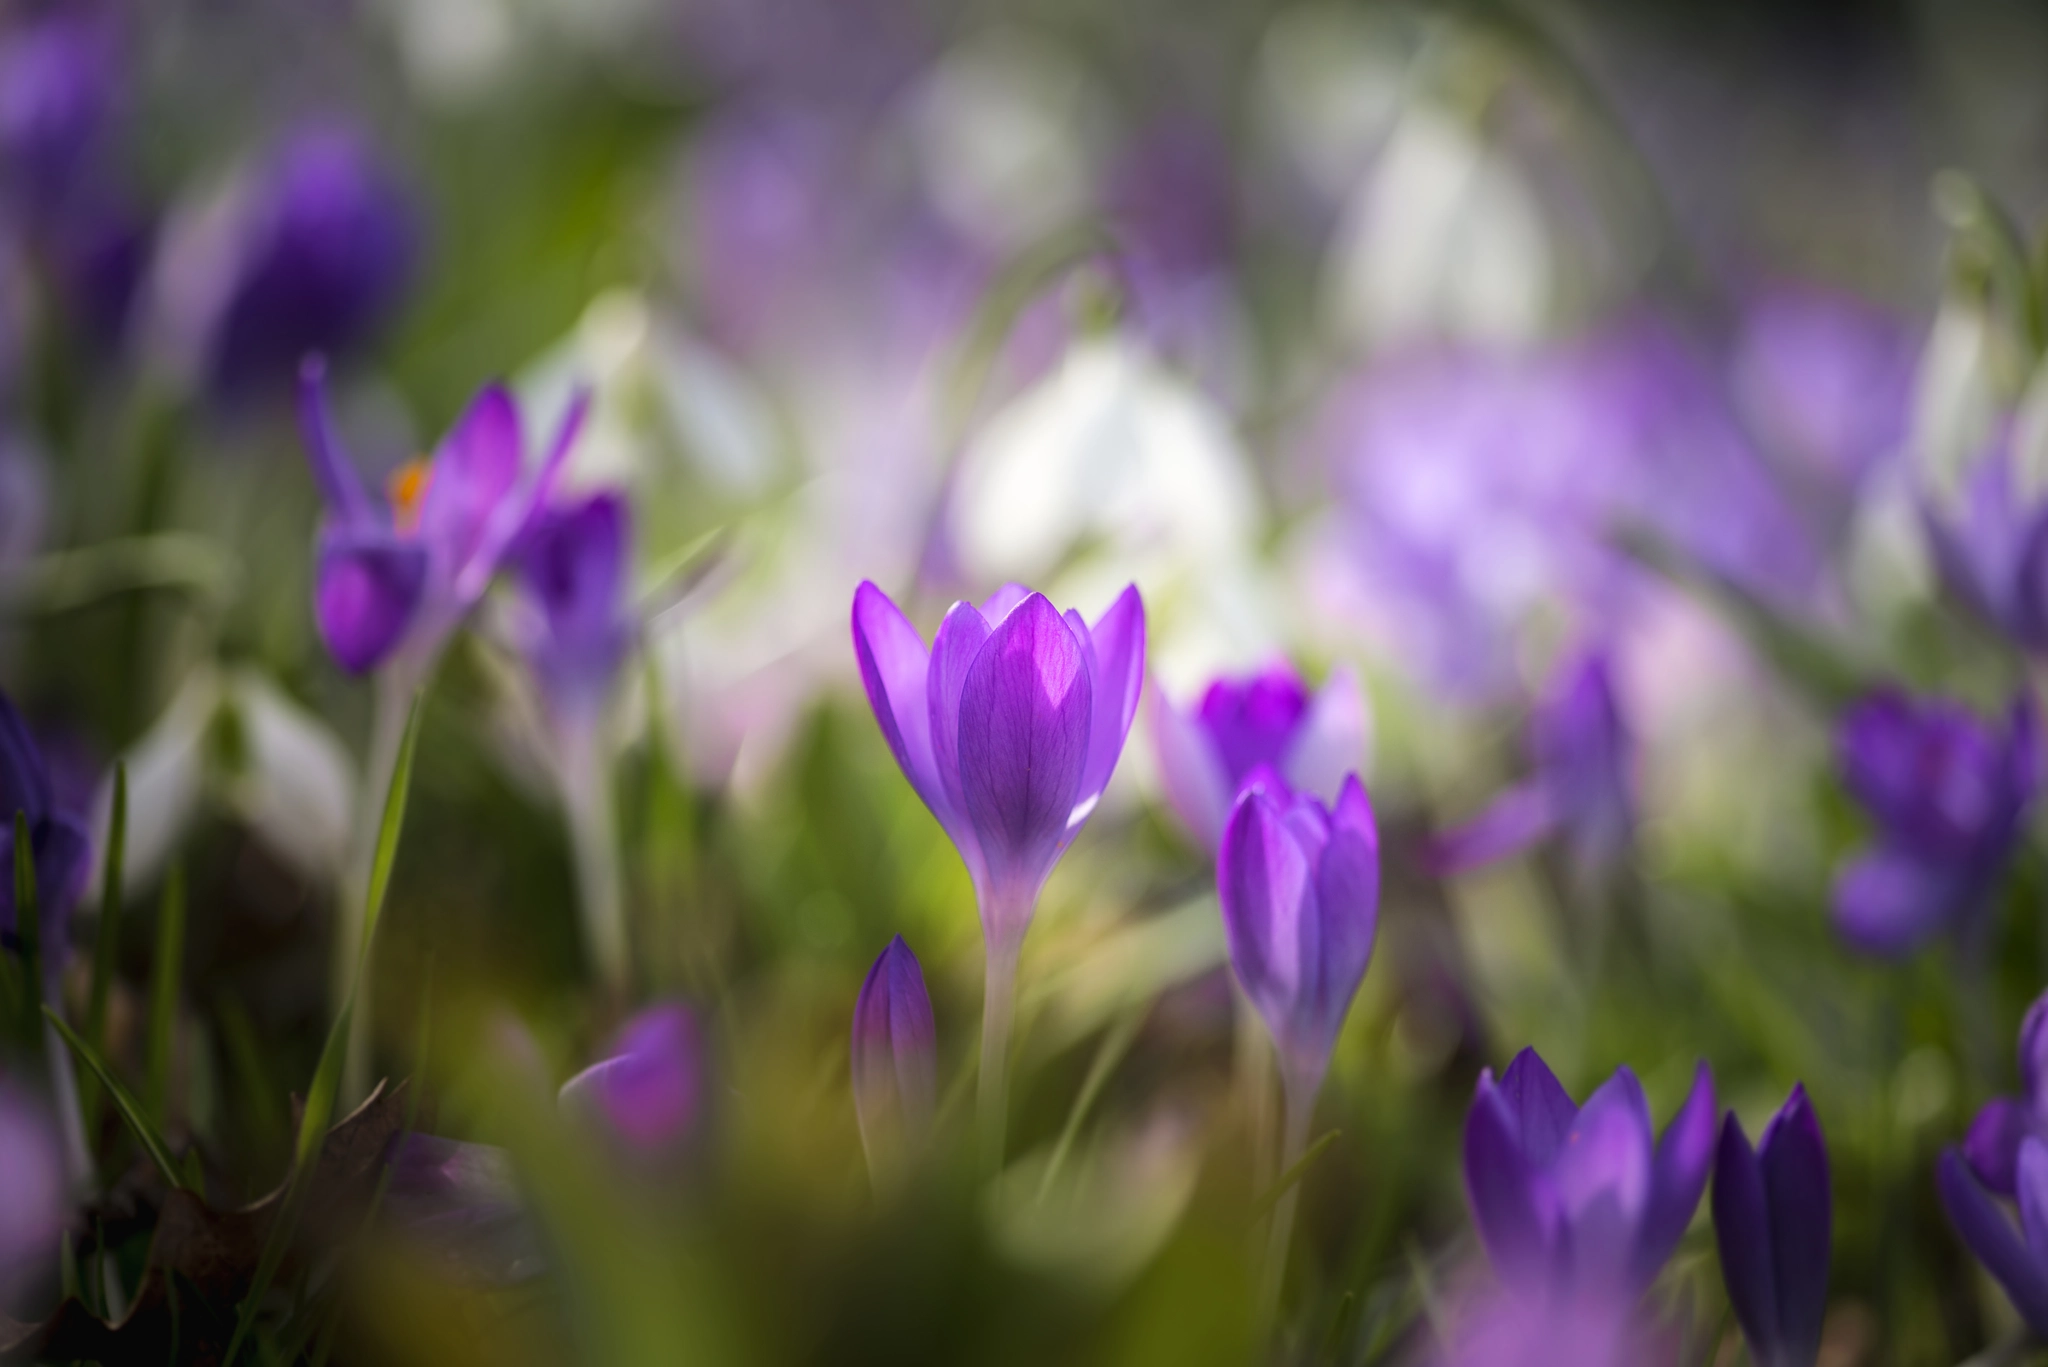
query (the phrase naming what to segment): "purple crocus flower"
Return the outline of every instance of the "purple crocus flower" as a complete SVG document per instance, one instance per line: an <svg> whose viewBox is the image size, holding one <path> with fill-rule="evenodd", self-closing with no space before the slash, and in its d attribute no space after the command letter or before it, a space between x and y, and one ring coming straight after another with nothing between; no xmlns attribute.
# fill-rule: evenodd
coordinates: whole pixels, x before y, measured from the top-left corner
<svg viewBox="0 0 2048 1367"><path fill-rule="evenodd" d="M1634 822L1629 768L1630 743L1615 695L1610 659L1603 651L1591 651L1566 660L1531 714L1528 731L1533 775L1502 793L1475 817L1437 840L1432 861L1444 872L1463 872L1506 858L1555 833L1567 839L1576 869L1589 873L1611 865L1623 853Z"/></svg>
<svg viewBox="0 0 2048 1367"><path fill-rule="evenodd" d="M2022 1086L2021 1095L1996 1097L1980 1109L1960 1149L1976 1179L1996 1194L2010 1199L2017 1196L2017 1164L2020 1145L2029 1135L2048 1140L2048 993L2042 994L2027 1011L2018 1037L2018 1060Z"/></svg>
<svg viewBox="0 0 2048 1367"><path fill-rule="evenodd" d="M1164 794L1180 819L1208 850L1215 852L1234 799L1248 777L1261 766L1271 767L1291 787L1333 799L1344 774L1356 768L1362 757L1367 721L1357 685L1347 670L1335 671L1320 691L1313 693L1290 667L1277 665L1254 675L1213 680L1191 713L1176 708L1154 681L1149 694L1148 712Z"/></svg>
<svg viewBox="0 0 2048 1367"><path fill-rule="evenodd" d="M1370 801L1355 775L1346 778L1333 809L1262 774L1240 793L1224 829L1217 864L1217 884L1232 965L1247 998L1265 1021L1278 1047L1291 1108L1307 1106L1320 1086L1343 1021L1370 962L1376 932L1380 873L1378 830Z"/></svg>
<svg viewBox="0 0 2048 1367"><path fill-rule="evenodd" d="M56 1126L43 1104L0 1078L0 1307L12 1308L17 1293L43 1279L54 1280L59 1239L67 1217L66 1178L62 1148Z"/></svg>
<svg viewBox="0 0 2048 1367"><path fill-rule="evenodd" d="M2019 1314L2036 1336L2048 1337L2048 1144L2030 1133L2019 1144L2013 1172L2021 1225L2018 1231L1970 1170L1962 1154L1952 1147L1943 1151L1936 1164L1937 1187L1952 1224L1988 1272L2001 1284Z"/></svg>
<svg viewBox="0 0 2048 1367"><path fill-rule="evenodd" d="M882 1156L919 1141L930 1127L936 1102L935 1061L936 1038L932 1008L918 960L899 934L876 959L857 997L852 1030L851 1055L853 1095L862 1138L872 1168L888 1160Z"/></svg>
<svg viewBox="0 0 2048 1367"><path fill-rule="evenodd" d="M327 406L324 363L314 358L301 369L300 413L314 472L329 512L318 543L315 600L317 623L332 654L345 669L358 674L376 668L402 649L418 662L427 661L484 590L552 485L588 405L583 395L573 402L535 476L523 478L524 440L518 408L502 385L487 386L443 440L429 463L405 467L392 481L389 503L368 494L342 448Z"/></svg>
<svg viewBox="0 0 2048 1367"><path fill-rule="evenodd" d="M331 122L306 125L288 134L214 202L175 229L158 266L171 344L197 367L198 378L217 395L233 400L282 391L308 353L345 354L361 346L389 318L413 275L417 230L411 202L361 131L347 124Z"/></svg>
<svg viewBox="0 0 2048 1367"><path fill-rule="evenodd" d="M1564 1296L1512 1287L1495 1289L1458 1309L1442 1354L1430 1360L1443 1367L1673 1367L1683 1360L1675 1337L1646 1320L1633 1298L1598 1292Z"/></svg>
<svg viewBox="0 0 2048 1367"><path fill-rule="evenodd" d="M1837 924L1853 945L1872 953L1894 955L1910 951L1944 928L1964 933L1975 928L2016 843L2041 777L2034 707L2024 695L2013 702L2004 735L1959 705L1936 699L1917 700L1893 689L1873 694L1848 711L1837 732L1837 751L1845 783L1877 824L1874 844L1839 871L1832 896Z"/></svg>
<svg viewBox="0 0 2048 1367"><path fill-rule="evenodd" d="M54 972L62 960L67 941L67 918L88 877L92 846L86 826L73 815L58 808L45 760L19 713L4 693L0 693L0 871L0 941L9 946L19 945L13 875L15 856L15 815L24 816L31 847L38 902L41 949L47 970Z"/></svg>
<svg viewBox="0 0 2048 1367"><path fill-rule="evenodd" d="M1634 1074L1623 1066L1579 1108L1533 1049L1523 1049L1496 1084L1490 1069L1482 1073L1465 1129L1464 1164L1468 1201L1495 1273L1510 1288L1612 1289L1633 1296L1649 1286L1678 1244L1702 1195L1714 1156L1716 1113L1712 1076L1702 1062L1689 1097L1655 1145L1647 1101Z"/></svg>
<svg viewBox="0 0 2048 1367"><path fill-rule="evenodd" d="M117 53L110 25L83 5L53 11L0 37L0 180L31 212L68 195L92 161L106 132L119 92Z"/></svg>
<svg viewBox="0 0 2048 1367"><path fill-rule="evenodd" d="M524 647L547 699L557 714L583 717L602 707L619 667L633 644L636 626L628 603L631 513L623 494L606 491L540 509L515 551L520 583L531 608Z"/></svg>
<svg viewBox="0 0 2048 1367"><path fill-rule="evenodd" d="M2019 487L2011 453L2010 425L2001 428L1988 451L1973 464L1954 500L1925 499L1922 516L1934 562L1944 584L1966 607L2027 652L2048 651L2048 500L2027 497Z"/></svg>
<svg viewBox="0 0 2048 1367"><path fill-rule="evenodd" d="M1725 1118L1716 1158L1712 1209L1724 1281L1735 1313L1758 1367L1812 1367L1818 1358L1825 1314L1831 1249L1832 1209L1828 1156L1822 1132L1802 1086L1796 1086L1785 1104L1768 1122L1754 1151L1734 1114Z"/></svg>
<svg viewBox="0 0 2048 1367"><path fill-rule="evenodd" d="M949 609L929 649L890 598L870 582L862 583L853 602L853 638L862 679L879 725L907 778L953 840L975 883L986 938L993 952L1015 955L1047 876L1096 805L1112 774L1138 705L1144 666L1144 612L1136 586L1128 587L1091 628L1076 612L1061 613L1044 596L1016 584L1001 589L979 608L963 600Z"/></svg>
<svg viewBox="0 0 2048 1367"><path fill-rule="evenodd" d="M563 1111L588 1119L638 1157L654 1159L675 1154L696 1132L706 1104L702 1048L696 1020L686 1007L673 1003L646 1009L622 1026L612 1041L608 1057L568 1080L559 1091Z"/></svg>

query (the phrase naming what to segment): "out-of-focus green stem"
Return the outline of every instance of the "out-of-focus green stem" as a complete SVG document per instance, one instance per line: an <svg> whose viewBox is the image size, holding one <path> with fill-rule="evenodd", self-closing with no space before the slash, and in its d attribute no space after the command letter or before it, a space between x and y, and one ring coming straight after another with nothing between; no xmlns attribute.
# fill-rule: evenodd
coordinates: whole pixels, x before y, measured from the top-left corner
<svg viewBox="0 0 2048 1367"><path fill-rule="evenodd" d="M1273 1214L1257 1305L1258 1323L1268 1331L1275 1325L1286 1266L1299 1191L1298 1180L1282 1192ZM1314 1082L1293 1076L1289 1070L1283 1069L1285 1115L1279 1170L1283 1175L1289 1172L1303 1156L1318 1086Z"/></svg>
<svg viewBox="0 0 2048 1367"><path fill-rule="evenodd" d="M625 1002L630 985L630 956L609 767L603 744L601 724L581 720L562 724L557 730L562 795L571 841L586 950L608 996L616 1005Z"/></svg>
<svg viewBox="0 0 2048 1367"><path fill-rule="evenodd" d="M1007 1071L1010 1034L1014 1013L1019 944L991 941L987 945L984 1013L977 1109L984 1171L992 1177L1002 1166L1007 1124Z"/></svg>
<svg viewBox="0 0 2048 1367"><path fill-rule="evenodd" d="M400 657L376 676L370 745L359 791L348 869L339 892L332 974L332 1009L338 1012L354 990L355 1000L343 1070L342 1104L350 1107L367 1095L370 1084L370 1054L373 999L370 959L363 952L368 897L384 805L400 756L419 672ZM365 980L358 984L356 978L359 963Z"/></svg>

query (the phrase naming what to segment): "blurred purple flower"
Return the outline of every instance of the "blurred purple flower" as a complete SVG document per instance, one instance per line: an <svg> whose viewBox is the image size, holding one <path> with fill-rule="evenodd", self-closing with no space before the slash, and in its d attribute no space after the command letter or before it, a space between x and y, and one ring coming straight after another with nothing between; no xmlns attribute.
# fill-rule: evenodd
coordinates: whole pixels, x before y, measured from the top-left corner
<svg viewBox="0 0 2048 1367"><path fill-rule="evenodd" d="M1922 519L1936 567L1945 586L1968 608L2023 649L2032 652L2048 651L2048 500L2025 498L2017 487L2008 428L1972 467L1953 504L1930 498L1923 505Z"/></svg>
<svg viewBox="0 0 2048 1367"><path fill-rule="evenodd" d="M114 33L109 23L85 4L48 12L0 35L0 182L26 213L34 214L68 197L95 161L120 95L120 67Z"/></svg>
<svg viewBox="0 0 2048 1367"><path fill-rule="evenodd" d="M1976 928L2008 861L2040 782L2039 740L2032 702L2024 695L2014 701L2003 737L1964 707L1938 699L1917 700L1890 689L1869 696L1850 710L1837 730L1838 760L1846 786L1871 815L1877 828L1873 844L1838 871L1833 894L1835 921L1852 944L1870 953L1894 955L1910 951L1943 929L1964 933Z"/></svg>
<svg viewBox="0 0 2048 1367"><path fill-rule="evenodd" d="M1128 587L1091 628L1073 611L1062 614L1043 596L1013 583L978 608L964 600L950 608L929 649L890 598L869 581L855 593L852 622L857 662L875 717L905 775L952 839L973 877L990 952L1015 955L1046 878L1089 816L1114 770L1138 704L1144 670L1144 610L1135 586Z"/></svg>
<svg viewBox="0 0 2048 1367"><path fill-rule="evenodd" d="M44 1280L54 1281L60 1236L67 1218L66 1176L62 1149L55 1121L39 1101L0 1078L0 1316L16 1307L16 1294Z"/></svg>
<svg viewBox="0 0 2048 1367"><path fill-rule="evenodd" d="M622 493L607 491L539 509L515 552L520 582L531 609L524 647L549 703L559 714L582 717L601 709L637 629L630 602L630 510Z"/></svg>
<svg viewBox="0 0 2048 1367"><path fill-rule="evenodd" d="M1833 1224L1829 1164L1824 1138L1802 1086L1796 1086L1785 1104L1769 1121L1754 1152L1733 1112L1725 1118L1716 1158L1712 1210L1724 1281L1734 1312L1759 1367L1812 1367L1819 1355L1827 1298Z"/></svg>
<svg viewBox="0 0 2048 1367"><path fill-rule="evenodd" d="M54 975L68 948L68 917L87 880L92 850L91 838L83 821L57 807L45 759L18 712L4 693L0 693L0 942L12 948L19 945L13 870L16 856L15 815L25 817L36 883L41 952L47 971Z"/></svg>
<svg viewBox="0 0 2048 1367"><path fill-rule="evenodd" d="M1717 1115L1711 1074L1702 1062L1690 1095L1655 1146L1647 1102L1635 1075L1625 1066L1578 1108L1533 1049L1523 1049L1496 1085L1490 1070L1483 1071L1465 1129L1464 1166L1469 1205L1495 1272L1506 1286L1534 1291L1546 1288L1633 1295L1649 1287L1683 1236L1706 1184L1714 1153Z"/></svg>
<svg viewBox="0 0 2048 1367"><path fill-rule="evenodd" d="M1184 824L1211 854L1218 848L1226 816L1247 777L1263 764L1280 774L1289 786L1333 800L1344 775L1361 764L1367 722L1357 684L1347 670L1337 670L1315 694L1291 668L1280 664L1254 675L1214 679L1191 714L1175 707L1154 680L1146 706L1165 797Z"/></svg>
<svg viewBox="0 0 2048 1367"><path fill-rule="evenodd" d="M1432 864L1446 873L1467 871L1512 856L1556 832L1566 836L1576 869L1588 874L1610 866L1623 854L1633 826L1633 802L1629 768L1631 747L1614 692L1611 663L1605 651L1590 651L1565 661L1529 718L1529 744L1534 773L1501 794L1476 816L1438 839L1432 852Z"/></svg>
<svg viewBox="0 0 2048 1367"><path fill-rule="evenodd" d="M417 219L411 201L364 135L346 122L306 124L281 139L220 196L175 229L157 264L170 344L215 394L230 400L282 393L307 354L343 355L359 348L392 315L412 276L417 252Z"/></svg>
<svg viewBox="0 0 2048 1367"><path fill-rule="evenodd" d="M882 1155L921 1141L931 1124L936 1102L935 1062L936 1040L932 1008L918 960L899 934L876 959L857 997L852 1028L851 1061L853 1095L862 1138L871 1167L886 1161Z"/></svg>
<svg viewBox="0 0 2048 1367"><path fill-rule="evenodd" d="M1345 780L1333 810L1311 796L1291 793L1277 778L1255 777L1238 796L1224 830L1217 862L1217 885L1232 965L1247 998L1263 1018L1278 1048L1291 1105L1306 1105L1318 1090L1343 1023L1370 962L1375 940L1380 887L1379 835L1370 801L1355 775Z"/></svg>
<svg viewBox="0 0 2048 1367"><path fill-rule="evenodd" d="M1432 1361L1440 1367L1675 1367L1682 1359L1675 1340L1642 1317L1632 1298L1595 1292L1564 1296L1509 1287L1475 1299L1455 1315L1449 1343Z"/></svg>
<svg viewBox="0 0 2048 1367"><path fill-rule="evenodd" d="M2017 1167L2019 1148L2029 1135L2048 1140L2048 992L2029 1007L2018 1036L2018 1062L2022 1095L1995 1097L1978 1112L1960 1149L1976 1178L1996 1194L2009 1198L2017 1196Z"/></svg>
<svg viewBox="0 0 2048 1367"><path fill-rule="evenodd" d="M609 1057L569 1079L560 1090L563 1111L587 1119L638 1157L653 1159L672 1156L686 1146L698 1128L707 1103L704 1054L695 1017L679 1003L648 1008L623 1025L610 1045Z"/></svg>
<svg viewBox="0 0 2048 1367"><path fill-rule="evenodd" d="M1780 286L1759 294L1744 312L1732 362L1732 385L1744 419L1766 447L1797 470L1846 499L1876 464L1898 451L1906 436L1917 348L1902 322L1856 297L1807 286Z"/></svg>
<svg viewBox="0 0 2048 1367"><path fill-rule="evenodd" d="M2003 1287L2016 1310L2035 1335L2048 1337L2048 1144L2030 1134L2019 1145L2014 1172L2021 1227L2017 1231L1954 1147L1943 1151L1936 1164L1937 1189L1953 1226L1984 1267Z"/></svg>
<svg viewBox="0 0 2048 1367"><path fill-rule="evenodd" d="M378 667L402 649L417 662L427 661L476 601L549 492L587 409L587 395L574 400L535 476L525 479L520 415L510 393L496 384L483 390L444 438L430 462L408 466L394 477L389 503L369 495L341 446L327 405L324 363L314 358L300 372L300 415L314 474L328 509L317 551L315 610L324 641L342 667L357 674Z"/></svg>

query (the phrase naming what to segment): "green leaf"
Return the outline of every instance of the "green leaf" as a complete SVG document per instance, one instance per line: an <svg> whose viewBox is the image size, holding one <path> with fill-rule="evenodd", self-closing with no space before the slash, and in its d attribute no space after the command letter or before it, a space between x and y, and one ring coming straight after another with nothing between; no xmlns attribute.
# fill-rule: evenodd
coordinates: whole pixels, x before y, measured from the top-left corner
<svg viewBox="0 0 2048 1367"><path fill-rule="evenodd" d="M170 1076L185 933L185 882L182 867L174 864L165 883L159 913L147 1048L147 1097L150 1113L160 1127L169 1123Z"/></svg>
<svg viewBox="0 0 2048 1367"><path fill-rule="evenodd" d="M96 1051L105 1052L108 1006L118 956L120 919L123 906L123 884L127 815L127 779L125 761L117 761L112 796L110 825L101 882L103 898L95 938L86 1034ZM98 1134L102 1096L95 1078L88 1075L81 1088L81 1105L86 1135Z"/></svg>
<svg viewBox="0 0 2048 1367"><path fill-rule="evenodd" d="M415 695L410 709L398 760L384 804L366 902L363 941L359 953L367 961L380 916L397 850L408 796L423 706L423 695Z"/></svg>
<svg viewBox="0 0 2048 1367"><path fill-rule="evenodd" d="M168 1184L175 1189L186 1190L180 1168L168 1145L147 1114L100 1054L65 1022L57 1012L46 1006L41 1014L56 1030L77 1059L87 1067L112 1099L116 1107Z"/></svg>
<svg viewBox="0 0 2048 1367"><path fill-rule="evenodd" d="M1286 1192L1301 1180L1309 1166L1319 1154L1340 1136L1341 1130L1332 1129L1321 1136L1306 1148L1300 1157L1283 1172L1271 1187L1257 1198L1252 1209L1252 1223L1262 1220Z"/></svg>

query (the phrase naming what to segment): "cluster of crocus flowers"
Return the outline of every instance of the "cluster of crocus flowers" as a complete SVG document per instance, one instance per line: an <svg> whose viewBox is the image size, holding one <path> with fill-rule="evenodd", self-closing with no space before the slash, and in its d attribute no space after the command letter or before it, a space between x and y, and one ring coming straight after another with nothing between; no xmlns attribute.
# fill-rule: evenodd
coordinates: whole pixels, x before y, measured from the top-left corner
<svg viewBox="0 0 2048 1367"><path fill-rule="evenodd" d="M852 1092L863 1145L872 1175L879 1183L919 1147L932 1124L936 1103L936 1034L932 1008L920 964L900 934L879 955L863 983L855 1005L851 1045Z"/></svg>
<svg viewBox="0 0 2048 1367"><path fill-rule="evenodd" d="M2045 993L2028 1010L2018 1039L2023 1096L1995 1098L1979 1112L1961 1148L1946 1149L1937 1161L1937 1188L1951 1221L1967 1245L2006 1292L2017 1312L2035 1334L2048 1337L2048 1103L2048 997ZM2021 1226L2016 1231L1995 1198L2016 1202Z"/></svg>
<svg viewBox="0 0 2048 1367"><path fill-rule="evenodd" d="M1839 871L1833 894L1835 920L1845 937L1859 949L1878 954L1908 953L1945 929L1967 938L1977 927L2015 846L2040 782L2041 760L2033 705L2024 695L2012 704L2002 733L1960 705L1886 690L1869 696L1849 711L1837 730L1838 759L1845 784L1875 821L1874 842Z"/></svg>
<svg viewBox="0 0 2048 1367"><path fill-rule="evenodd" d="M1803 1087L1798 1087L1766 1125L1754 1150L1732 1112L1724 1121L1715 1162L1712 1212L1724 1281L1733 1310L1758 1367L1814 1367L1822 1342L1832 1241L1832 1201L1829 1164L1823 1135Z"/></svg>
<svg viewBox="0 0 2048 1367"><path fill-rule="evenodd" d="M1508 858L1555 834L1566 840L1575 870L1587 877L1609 866L1624 852L1633 824L1633 801L1629 770L1631 747L1616 696L1609 656L1595 649L1565 660L1530 714L1528 736L1532 774L1500 794L1470 820L1438 838L1432 860L1444 872L1466 871Z"/></svg>
<svg viewBox="0 0 2048 1367"><path fill-rule="evenodd" d="M1173 811L1207 851L1216 852L1235 797L1253 773L1263 767L1280 776L1292 788L1333 800L1344 775L1361 765L1369 722L1357 683L1347 670L1335 670L1321 689L1313 692L1289 666L1277 665L1248 676L1216 678L1191 710L1177 708L1154 680L1147 705L1162 790Z"/></svg>
<svg viewBox="0 0 2048 1367"><path fill-rule="evenodd" d="M947 613L929 647L890 598L868 581L854 595L852 627L857 662L876 720L906 777L950 837L974 880L987 959L980 1101L986 1149L1000 1155L1006 1098L1005 1072L1018 954L1046 879L1096 806L1114 770L1138 704L1144 672L1144 611L1135 587L1128 587L1092 625L1021 585L1006 586L980 606L958 601Z"/></svg>

